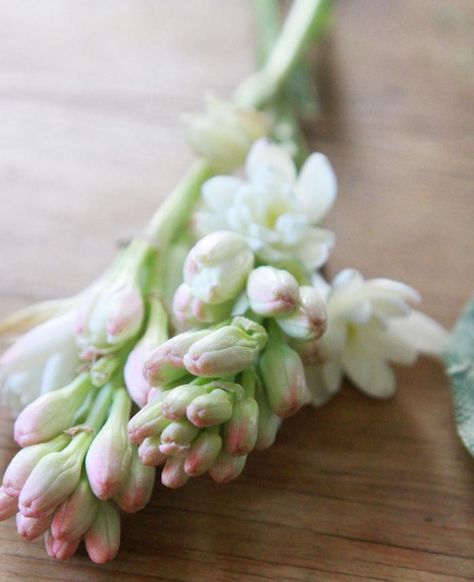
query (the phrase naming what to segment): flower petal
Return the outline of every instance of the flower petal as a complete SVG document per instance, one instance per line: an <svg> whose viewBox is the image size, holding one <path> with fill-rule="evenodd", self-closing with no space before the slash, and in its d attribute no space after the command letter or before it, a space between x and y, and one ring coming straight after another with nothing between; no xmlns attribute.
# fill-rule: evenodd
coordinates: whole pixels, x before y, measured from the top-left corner
<svg viewBox="0 0 474 582"><path fill-rule="evenodd" d="M310 221L314 224L319 223L329 211L335 200L337 193L337 182L335 173L328 159L322 153L312 153L306 161L301 171L296 188L296 195L299 200L302 209Z"/></svg>
<svg viewBox="0 0 474 582"><path fill-rule="evenodd" d="M327 402L333 396L334 396L341 386L343 373L341 365L338 361L334 360L321 366L311 366L305 367L306 382L311 394L311 404L316 407L321 406Z"/></svg>
<svg viewBox="0 0 474 582"><path fill-rule="evenodd" d="M294 249L294 253L295 257L302 261L308 268L317 269L321 267L326 262L329 257L330 251L335 241L335 237L334 233L326 229L312 227L307 229L306 233L299 244Z"/></svg>
<svg viewBox="0 0 474 582"><path fill-rule="evenodd" d="M449 335L447 331L439 324L431 318L420 312L416 311L412 311L408 317L397 317L389 320L389 328L390 332L406 342L419 352L428 355L440 357L444 352Z"/></svg>
<svg viewBox="0 0 474 582"><path fill-rule="evenodd" d="M220 175L207 180L202 187L202 198L207 208L215 212L225 213L232 204L236 193L243 184L242 180L231 176Z"/></svg>
<svg viewBox="0 0 474 582"><path fill-rule="evenodd" d="M369 396L382 399L391 397L395 393L396 384L395 375L387 363L375 354L368 352L361 346L361 342L354 342L348 346L342 356L342 360L345 371L347 375L358 388Z"/></svg>
<svg viewBox="0 0 474 582"><path fill-rule="evenodd" d="M283 148L269 142L265 139L259 139L252 147L247 157L246 164L246 172L251 181L258 180L262 173L270 172L278 175L280 179L288 183L293 184L296 178L296 170L295 165L289 153Z"/></svg>

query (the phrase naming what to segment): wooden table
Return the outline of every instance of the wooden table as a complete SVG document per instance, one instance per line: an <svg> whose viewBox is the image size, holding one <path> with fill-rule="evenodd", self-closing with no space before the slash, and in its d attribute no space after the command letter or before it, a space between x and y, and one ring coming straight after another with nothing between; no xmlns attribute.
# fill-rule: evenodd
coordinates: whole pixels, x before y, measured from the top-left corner
<svg viewBox="0 0 474 582"><path fill-rule="evenodd" d="M0 310L3 315L34 300L72 294L105 268L115 253L115 240L139 230L157 203L169 192L191 160L179 115L199 108L202 94L209 89L225 95L253 68L254 25L249 1L239 0L103 0L52 0L15 2L0 0L0 245L1 251ZM456 439L448 386L440 366L423 360L413 369L399 371L399 392L388 402L370 401L349 387L320 411L308 408L286 422L273 449L253 455L242 478L222 488L206 478L196 479L177 492L157 486L151 505L140 514L124 519L122 548L117 560L101 568L90 563L84 553L65 564L48 559L40 542L29 544L17 539L12 521L0 524L0 580L154 580L247 581L263 579L342 581L353 580L448 581L474 578L474 463ZM451 327L474 286L474 5L472 0L342 0L338 5L333 33L320 52L318 75L324 116L307 128L313 147L330 155L340 179L340 197L328 223L339 235L329 271L352 265L370 276L386 276L405 281L423 292L426 311ZM11 435L12 417L2 408L0 419L0 467L4 467L16 450Z"/></svg>

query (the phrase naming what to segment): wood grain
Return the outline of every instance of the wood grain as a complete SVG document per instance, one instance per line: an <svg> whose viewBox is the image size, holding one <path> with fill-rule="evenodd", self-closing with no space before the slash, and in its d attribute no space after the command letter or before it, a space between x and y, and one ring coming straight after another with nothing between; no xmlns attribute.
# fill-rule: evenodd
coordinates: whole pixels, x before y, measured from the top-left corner
<svg viewBox="0 0 474 582"><path fill-rule="evenodd" d="M115 251L115 240L140 229L157 203L168 193L191 159L179 117L184 112L197 109L206 90L227 94L253 66L254 31L250 3L243 0L132 0L49 0L0 1L0 247L1 251L0 308L2 315L33 300L66 295L81 288L107 265ZM422 360L414 369L400 370L398 395L390 402L372 402L348 387L322 410L307 409L286 422L273 449L253 455L242 478L221 488L206 478L196 479L177 492L157 486L151 505L144 512L124 519L122 549L116 561L98 568L83 553L64 565L47 559L41 542L29 544L17 539L12 521L0 523L0 580L162 580L251 581L260 579L338 581L359 580L440 581L474 579L474 464L456 438L447 383L440 366ZM329 222L339 236L330 267L332 273L345 266L355 266L369 276L387 276L403 280L422 291L426 311L451 327L474 286L474 6L471 0L342 0L338 5L334 29L317 56L317 77L324 107L321 121L306 124L312 146L330 155L340 179L340 196ZM8 410L0 410L0 469L15 452Z"/></svg>

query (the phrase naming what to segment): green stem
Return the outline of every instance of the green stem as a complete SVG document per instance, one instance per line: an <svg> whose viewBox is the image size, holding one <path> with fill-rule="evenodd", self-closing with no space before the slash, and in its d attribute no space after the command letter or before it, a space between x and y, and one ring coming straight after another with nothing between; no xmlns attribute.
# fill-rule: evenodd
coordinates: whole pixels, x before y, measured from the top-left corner
<svg viewBox="0 0 474 582"><path fill-rule="evenodd" d="M240 85L235 94L235 99L238 105L261 108L274 98L280 91L297 64L319 24L322 14L326 12L326 0L295 0L278 39L269 58L261 70Z"/></svg>
<svg viewBox="0 0 474 582"><path fill-rule="evenodd" d="M254 10L259 31L258 38L258 61L261 66L266 62L278 38L281 28L282 21L279 0L254 0Z"/></svg>
<svg viewBox="0 0 474 582"><path fill-rule="evenodd" d="M200 194L200 189L205 180L212 176L212 171L209 165L203 161L199 161L193 166L183 178L175 189L156 212L146 228L145 235L156 240L156 242L159 246L167 247L174 238L180 234L186 227L191 212L197 199Z"/></svg>

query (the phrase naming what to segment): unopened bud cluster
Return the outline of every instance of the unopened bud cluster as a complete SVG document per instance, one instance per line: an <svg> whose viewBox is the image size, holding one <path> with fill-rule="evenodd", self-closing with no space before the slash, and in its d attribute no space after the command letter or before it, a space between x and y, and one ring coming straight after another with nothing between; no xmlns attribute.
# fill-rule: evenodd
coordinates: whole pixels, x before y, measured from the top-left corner
<svg viewBox="0 0 474 582"><path fill-rule="evenodd" d="M184 282L176 293L173 306L176 319L193 327L155 347L144 364L143 375L149 386L147 403L129 422L129 439L139 447L139 457L146 466L163 466L161 477L163 484L173 488L183 485L190 478L208 472L217 482L226 482L238 476L244 467L247 456L253 449L265 449L273 443L282 419L294 413L310 400L301 354L311 349L326 329L326 314L324 301L315 289L300 284L289 271L268 266L254 268L254 257L244 238L233 232L219 231L201 239L190 251L184 266ZM244 313L231 318L230 313Z"/></svg>
<svg viewBox="0 0 474 582"><path fill-rule="evenodd" d="M44 395L24 409L15 422L15 439L22 448L12 460L6 470L0 490L0 519L6 519L16 514L17 531L25 540L33 540L44 534L46 548L49 556L62 560L72 557L82 540L91 559L99 564L116 556L120 542L120 522L119 511L134 512L143 508L150 498L155 478L154 469L143 465L138 458L138 449L128 442L127 426L130 416L131 401L125 389L110 382L98 390L93 384L90 374L82 374L67 387Z"/></svg>

